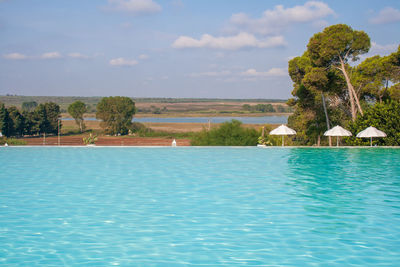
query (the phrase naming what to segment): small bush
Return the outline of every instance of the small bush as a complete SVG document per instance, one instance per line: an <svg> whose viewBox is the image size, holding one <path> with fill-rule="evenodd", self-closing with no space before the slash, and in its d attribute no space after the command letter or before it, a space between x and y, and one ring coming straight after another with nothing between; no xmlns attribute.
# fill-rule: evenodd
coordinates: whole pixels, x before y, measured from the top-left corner
<svg viewBox="0 0 400 267"><path fill-rule="evenodd" d="M95 143L98 139L97 135L92 135L94 134L90 133L89 136L85 137L83 137L83 141L85 145L94 145Z"/></svg>
<svg viewBox="0 0 400 267"><path fill-rule="evenodd" d="M131 132L136 133L143 130L147 129L147 128L143 123L137 122L132 122L131 126L130 127Z"/></svg>
<svg viewBox="0 0 400 267"><path fill-rule="evenodd" d="M0 145L5 145L6 142L9 145L19 146L20 145L26 145L27 143L27 142L21 139L11 138L0 137Z"/></svg>
<svg viewBox="0 0 400 267"><path fill-rule="evenodd" d="M213 129L209 131L205 129L199 133L197 133L193 136L191 144L195 146L253 146L257 145L258 141L259 134L256 130L252 129L248 129L241 126L241 121L233 120L229 122L222 123L220 127Z"/></svg>

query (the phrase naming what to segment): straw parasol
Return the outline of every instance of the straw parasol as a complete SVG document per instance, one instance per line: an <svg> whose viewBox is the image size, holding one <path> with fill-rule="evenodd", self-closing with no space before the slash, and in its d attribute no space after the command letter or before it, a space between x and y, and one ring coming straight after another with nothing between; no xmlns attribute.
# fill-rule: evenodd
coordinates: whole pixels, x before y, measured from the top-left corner
<svg viewBox="0 0 400 267"><path fill-rule="evenodd" d="M329 130L324 133L324 136L336 136L337 138L337 148L339 145L339 137L342 136L351 136L352 134L351 132L345 129L338 125Z"/></svg>
<svg viewBox="0 0 400 267"><path fill-rule="evenodd" d="M287 135L295 135L296 133L296 131L282 124L282 125L276 128L269 133L271 135L282 135L282 146L284 146L284 136Z"/></svg>
<svg viewBox="0 0 400 267"><path fill-rule="evenodd" d="M385 137L387 136L385 132L379 130L374 127L371 126L358 133L356 137L361 138L370 138L370 145L372 148L372 138L375 137Z"/></svg>

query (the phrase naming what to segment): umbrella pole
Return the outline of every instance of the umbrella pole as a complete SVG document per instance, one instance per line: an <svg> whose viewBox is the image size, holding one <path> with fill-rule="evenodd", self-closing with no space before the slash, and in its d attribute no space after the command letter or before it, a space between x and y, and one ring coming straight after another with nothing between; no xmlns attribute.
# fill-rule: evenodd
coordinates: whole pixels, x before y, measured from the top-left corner
<svg viewBox="0 0 400 267"><path fill-rule="evenodd" d="M370 137L370 145L372 148L372 137Z"/></svg>
<svg viewBox="0 0 400 267"><path fill-rule="evenodd" d="M339 147L339 136L337 136L337 147Z"/></svg>
<svg viewBox="0 0 400 267"><path fill-rule="evenodd" d="M282 135L282 148L284 145L284 135Z"/></svg>

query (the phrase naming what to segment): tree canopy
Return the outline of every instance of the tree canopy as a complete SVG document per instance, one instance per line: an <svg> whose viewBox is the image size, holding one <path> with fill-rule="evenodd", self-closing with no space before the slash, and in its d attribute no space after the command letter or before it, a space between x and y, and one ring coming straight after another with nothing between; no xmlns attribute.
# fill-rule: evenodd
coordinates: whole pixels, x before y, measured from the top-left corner
<svg viewBox="0 0 400 267"><path fill-rule="evenodd" d="M11 135L11 129L10 131L11 126L10 123L11 123L7 109L6 109L4 104L0 102L0 133L1 131L2 135L7 136L7 137Z"/></svg>
<svg viewBox="0 0 400 267"><path fill-rule="evenodd" d="M295 98L288 101L288 104L295 108L294 114L289 117L289 126L297 129L298 133L297 140L301 140L301 144L312 144L316 139L319 144L321 135L332 126L332 120L338 112L337 106L332 105L333 96L340 95L341 89L343 87L344 81L340 76L337 69L328 69L314 66L307 50L302 56L296 57L289 61L289 74L293 82L293 89L292 94ZM337 100L334 105L338 105Z"/></svg>
<svg viewBox="0 0 400 267"><path fill-rule="evenodd" d="M114 97L104 97L97 105L97 109L96 118L102 120L101 125L105 130L106 133L115 135L116 134L127 134L132 122L133 115L136 113L135 104L132 99L127 97L116 96Z"/></svg>
<svg viewBox="0 0 400 267"><path fill-rule="evenodd" d="M377 55L366 59L357 66L353 68L353 75L352 79L354 82L356 88L360 90L361 97L367 98L371 100L380 102L390 99L396 99L399 90L398 85L400 81L400 66L398 56L400 53L400 45L399 50L396 52L384 57Z"/></svg>
<svg viewBox="0 0 400 267"><path fill-rule="evenodd" d="M43 103L36 107L34 111L25 111L21 113L16 106L12 106L7 108L0 102L0 130L2 134L8 137L13 136L22 136L26 134L30 135L39 134L57 134L59 129L61 129L61 121L59 124L59 120L61 116L60 108L57 104L50 102L46 103Z"/></svg>
<svg viewBox="0 0 400 267"><path fill-rule="evenodd" d="M58 132L59 122L61 127L61 123L59 120L61 116L60 108L58 104L51 102L43 103L38 105L33 114L34 126L33 132L39 133L52 134L57 134Z"/></svg>
<svg viewBox="0 0 400 267"><path fill-rule="evenodd" d="M68 106L68 112L74 119L76 123L79 127L82 133L85 128L83 115L87 112L87 109L86 104L79 100L74 102Z"/></svg>
<svg viewBox="0 0 400 267"><path fill-rule="evenodd" d="M336 68L341 71L346 81L348 92L348 99L350 103L350 109L353 122L357 116L357 109L362 114L362 109L356 92L354 89L347 71L347 64L349 60L355 61L359 59L359 55L363 54L368 52L371 45L369 36L363 31L359 31L353 30L350 26L343 24L337 24L326 28L321 32L314 35L310 40L307 46L307 51L313 65L317 67L328 68Z"/></svg>
<svg viewBox="0 0 400 267"><path fill-rule="evenodd" d="M25 111L32 112L30 111L36 110L34 109L38 106L37 102L33 101L29 101L27 102L23 102L22 105L22 110Z"/></svg>
<svg viewBox="0 0 400 267"><path fill-rule="evenodd" d="M9 115L9 117L12 122L12 126L11 133L10 135L17 136L23 136L25 131L25 119L24 117L15 106L14 106L7 108Z"/></svg>

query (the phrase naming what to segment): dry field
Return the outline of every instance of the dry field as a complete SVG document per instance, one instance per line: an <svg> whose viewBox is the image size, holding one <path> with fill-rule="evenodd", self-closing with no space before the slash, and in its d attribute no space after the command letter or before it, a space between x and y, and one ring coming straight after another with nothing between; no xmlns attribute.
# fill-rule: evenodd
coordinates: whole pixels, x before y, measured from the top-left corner
<svg viewBox="0 0 400 267"><path fill-rule="evenodd" d="M135 117L139 118L144 117L200 117L205 116L209 117L218 116L256 116L279 115L286 115L289 113L281 113L277 112L271 113L253 113L244 110L242 106L246 104L253 106L260 104L270 104L275 107L280 105L281 106L287 107L286 103L280 102L233 102L224 102L197 102L175 103L145 102L136 102L135 104L137 111ZM95 113L87 113L86 117L95 117ZM70 118L69 113L64 113L61 115L65 118ZM157 108L161 113L156 115L154 112Z"/></svg>
<svg viewBox="0 0 400 267"><path fill-rule="evenodd" d="M158 137L155 138L151 137L119 136L106 136L100 134L96 143L96 145L101 146L170 146L174 138L166 137L168 138ZM57 136L52 136L44 138L42 137L29 137L23 138L27 143L27 145L56 145L67 146L65 145L83 146L84 144L82 139L89 134L85 134L63 135L69 132L78 130L78 126L76 125L74 121L63 121L62 134L59 140ZM86 121L85 123L88 129L98 132L102 130L99 121ZM188 139L177 139L177 146L190 146L190 140Z"/></svg>
<svg viewBox="0 0 400 267"><path fill-rule="evenodd" d="M216 123L212 123L209 125L206 123L142 123L147 127L152 129L152 130L165 132L172 133L178 133L199 132L204 128L208 129L209 127L212 128L218 127L220 124ZM62 121L62 133L66 133L70 131L77 131L78 128L74 121L71 120L67 121ZM95 131L101 131L100 122L98 121L85 121L87 129L91 129ZM243 124L244 127L249 128L253 128L259 130L262 126L258 124ZM272 127L279 126L276 124L268 124Z"/></svg>
<svg viewBox="0 0 400 267"><path fill-rule="evenodd" d="M125 136L121 137L100 136L95 144L98 146L171 146L173 139L169 138L160 138L138 137ZM41 145L39 146L45 145L50 146L48 145L57 146L57 145L64 146L84 146L82 139L85 135L75 135L73 136L61 136L59 140L57 136L53 136L45 138L41 137L37 137L23 138L23 140L27 142L27 145L34 145L32 146ZM190 140L186 139L176 139L177 146L190 146Z"/></svg>
<svg viewBox="0 0 400 267"><path fill-rule="evenodd" d="M219 116L235 114L239 112L245 112L243 113L239 113L243 116L264 116L268 114L268 113L247 113L244 111L242 106L245 104L253 105L262 104L270 104L274 106L280 105L285 107L288 106L284 103L258 102L199 102L177 103L142 103L138 102L136 106L138 110L142 110L146 109L149 110L157 108L163 112L161 114L157 114L157 116L205 116L203 115L212 116ZM148 113L144 113L138 112L135 116L140 117L154 116L154 114ZM269 113L271 114L277 115L280 113Z"/></svg>

